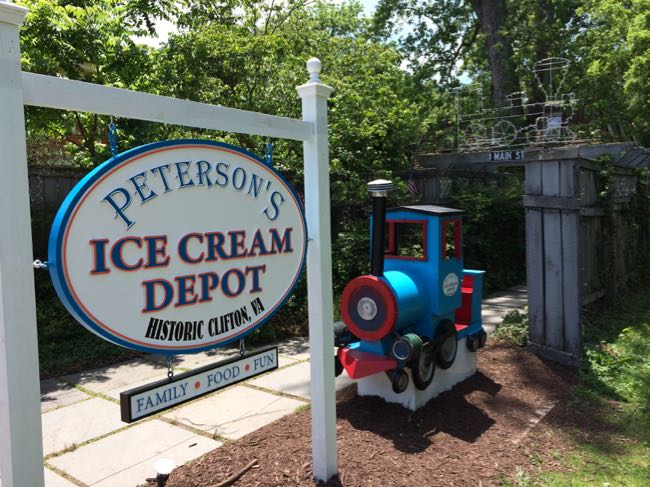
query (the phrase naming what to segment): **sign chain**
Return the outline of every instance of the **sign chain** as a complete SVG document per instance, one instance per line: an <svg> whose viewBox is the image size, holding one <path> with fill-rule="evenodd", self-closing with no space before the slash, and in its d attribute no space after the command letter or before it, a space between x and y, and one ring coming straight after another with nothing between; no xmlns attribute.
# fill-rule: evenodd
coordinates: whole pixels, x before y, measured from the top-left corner
<svg viewBox="0 0 650 487"><path fill-rule="evenodd" d="M108 127L108 135L109 149L113 157L117 156L118 150L118 134L117 129L112 116L110 116L110 121Z"/></svg>
<svg viewBox="0 0 650 487"><path fill-rule="evenodd" d="M36 269L40 269L47 270L49 266L47 261L42 261L39 259L38 259L33 262L33 267Z"/></svg>
<svg viewBox="0 0 650 487"><path fill-rule="evenodd" d="M172 379L174 375L173 364L173 355L168 355L167 358L167 366L168 370L167 373L168 379Z"/></svg>
<svg viewBox="0 0 650 487"><path fill-rule="evenodd" d="M245 346L245 341L244 339L240 339L239 342L239 352L242 356L246 353Z"/></svg>
<svg viewBox="0 0 650 487"><path fill-rule="evenodd" d="M270 167L274 166L273 165L273 144L267 140L266 144L265 142L264 153L264 157L265 163Z"/></svg>

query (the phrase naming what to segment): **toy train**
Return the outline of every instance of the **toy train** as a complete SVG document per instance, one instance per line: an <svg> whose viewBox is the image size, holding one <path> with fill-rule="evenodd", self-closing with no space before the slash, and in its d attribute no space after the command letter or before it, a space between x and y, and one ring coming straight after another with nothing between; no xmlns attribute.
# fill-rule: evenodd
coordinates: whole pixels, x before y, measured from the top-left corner
<svg viewBox="0 0 650 487"><path fill-rule="evenodd" d="M472 353L485 345L486 336L481 319L483 272L463 269L463 253L461 236L462 210L426 205L400 207L386 210L387 193L393 188L391 181L379 180L367 184L373 199L373 215L371 219L371 273L351 280L344 289L340 303L344 324L335 326L335 344L338 349L335 359L336 375L340 375L344 369L353 380L384 372L388 374L395 394L405 391L410 382L405 369L410 367L414 385L418 390L426 390L433 380L436 368L446 369L452 366L456 357L459 342L467 336L466 345Z"/></svg>

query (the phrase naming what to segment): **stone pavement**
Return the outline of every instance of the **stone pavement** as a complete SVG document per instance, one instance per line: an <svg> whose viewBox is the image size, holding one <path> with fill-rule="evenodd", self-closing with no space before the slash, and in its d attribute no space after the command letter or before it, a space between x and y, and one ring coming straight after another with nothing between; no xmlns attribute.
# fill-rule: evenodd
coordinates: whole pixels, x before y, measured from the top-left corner
<svg viewBox="0 0 650 487"><path fill-rule="evenodd" d="M163 378L166 374L166 360L164 356L151 355L102 368L41 381L45 483L47 487L91 486L133 487L143 483L145 478L155 476L153 465L158 458L168 458L181 465L227 442L241 437L309 403L310 395L309 348L307 339L297 338L279 342L279 369L224 389L129 425L120 421L119 392ZM526 287L517 287L484 300L483 315L486 328L491 333L508 312L526 307ZM221 360L238 352L232 350L216 350L192 355L175 357L175 370L188 370ZM344 373L336 382L337 391L353 382Z"/></svg>
<svg viewBox="0 0 650 487"><path fill-rule="evenodd" d="M120 421L119 392L164 378L167 372L165 356L151 355L117 364L41 382L41 404L43 427L43 446L45 458L45 486L50 487L82 486L131 487L142 484L146 478L155 476L154 463L158 458L168 458L181 465L210 451L228 441L237 439L309 403L310 392L309 349L307 338L285 340L279 344L279 369L186 403L129 425ZM176 372L188 370L219 361L236 354L235 350L216 350L197 354L175 357L174 364ZM352 381L345 374L336 380L337 389L350 385Z"/></svg>

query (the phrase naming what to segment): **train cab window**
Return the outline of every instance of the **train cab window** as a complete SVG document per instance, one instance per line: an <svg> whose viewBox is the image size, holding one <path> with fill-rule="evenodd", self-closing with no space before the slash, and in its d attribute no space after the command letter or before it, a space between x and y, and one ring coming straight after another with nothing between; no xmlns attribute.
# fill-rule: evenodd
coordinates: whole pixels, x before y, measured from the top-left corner
<svg viewBox="0 0 650 487"><path fill-rule="evenodd" d="M442 223L442 257L447 260L452 259L461 259L461 231L460 220L449 220Z"/></svg>
<svg viewBox="0 0 650 487"><path fill-rule="evenodd" d="M387 221L386 235L387 237L385 251L386 257L422 260L426 259L426 243L425 239L426 233L426 221Z"/></svg>

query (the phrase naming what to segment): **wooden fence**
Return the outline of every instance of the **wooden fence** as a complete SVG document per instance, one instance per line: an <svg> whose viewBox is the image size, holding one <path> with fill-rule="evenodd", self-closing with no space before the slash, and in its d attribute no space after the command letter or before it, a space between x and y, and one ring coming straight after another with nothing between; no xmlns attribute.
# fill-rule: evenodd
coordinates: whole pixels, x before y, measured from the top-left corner
<svg viewBox="0 0 650 487"><path fill-rule="evenodd" d="M627 144L601 144L597 145L520 151L522 157L499 164L494 153L448 154L422 156L418 159L422 166L430 168L456 166L488 171L500 165L525 167L526 194L522 196L526 214L526 257L529 315L529 347L536 352L564 363L579 363L582 353L582 320L583 306L607 295L614 296L647 270L650 251L650 209L634 209L634 195L637 188L638 168L648 166L650 155L647 150ZM602 173L604 166L596 160L601 154L612 154L614 162L607 178Z"/></svg>
<svg viewBox="0 0 650 487"><path fill-rule="evenodd" d="M34 257L43 260L47 260L47 248L50 228L57 210L75 184L89 171L81 168L73 168L61 166L28 166L30 206L32 221L32 233L33 253Z"/></svg>
<svg viewBox="0 0 650 487"><path fill-rule="evenodd" d="M80 168L76 168L52 166L29 166L28 170L29 178L29 187L31 208L33 212L46 209L53 206L58 208L67 195L77 182L84 177L88 171Z"/></svg>
<svg viewBox="0 0 650 487"><path fill-rule="evenodd" d="M627 285L631 277L636 274L638 264L634 259L642 251L640 247L645 241L646 226L639 222L632 221L628 217L630 202L636 191L637 183L637 173L632 169L621 167L615 167L612 172L610 182L610 195L604 198L605 189L599 175L601 168L592 162L582 161L579 166L580 196L581 206L582 304L586 305L604 296L614 294Z"/></svg>

